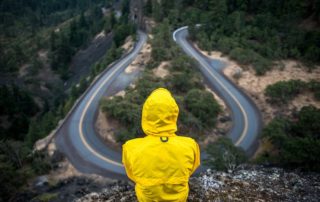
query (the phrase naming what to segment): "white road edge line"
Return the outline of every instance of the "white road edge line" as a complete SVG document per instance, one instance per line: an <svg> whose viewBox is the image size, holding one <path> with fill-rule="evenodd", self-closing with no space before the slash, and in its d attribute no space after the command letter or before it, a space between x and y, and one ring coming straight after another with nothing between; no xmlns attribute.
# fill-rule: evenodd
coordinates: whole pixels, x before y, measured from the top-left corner
<svg viewBox="0 0 320 202"><path fill-rule="evenodd" d="M110 79L117 71L123 65L128 61L131 59L132 55L137 54L134 52L128 56L127 59L126 59L116 66L119 66L113 70L101 84L90 98L90 99L86 105L85 108L82 113L81 116L79 124L79 131L81 139L84 144L90 151L92 153L96 156L105 161L111 164L121 167L124 165L116 161L110 159L104 156L95 150L89 145L84 136L83 131L83 123L84 117L88 109L94 98L101 89L106 83L106 82L110 80ZM138 49L139 51L137 52L140 52L140 50Z"/></svg>
<svg viewBox="0 0 320 202"><path fill-rule="evenodd" d="M103 160L111 164L121 167L124 167L121 163L114 161L102 155L93 149L88 143L84 137L83 130L83 123L84 117L88 109L94 98L101 89L105 84L116 72L121 66L131 59L131 58L130 54L126 59L116 66L119 66L113 70L110 74L100 85L94 93L90 98L89 102L86 105L84 110L81 115L79 126L78 130L79 128L80 137L85 146L89 149L91 153ZM215 78L218 82L227 92L234 100L236 102L243 114L245 119L245 127L240 137L236 143L236 145L239 145L243 139L247 131L248 126L246 125L248 124L247 115L239 101L235 98L233 94L229 91L217 77L209 70L210 68L200 60L199 59L200 64L204 66L205 68L213 78ZM188 26L184 26L174 31L173 35L173 39L176 43L176 36L175 38L176 33L184 29L188 29ZM189 48L187 46L186 48L191 52ZM133 55L136 53L134 52L131 54Z"/></svg>
<svg viewBox="0 0 320 202"><path fill-rule="evenodd" d="M240 137L236 142L235 145L237 146L241 143L245 136L247 132L248 128L248 119L247 114L244 109L243 107L238 100L220 80L210 71L210 69L207 64L202 62L201 60L197 60L208 72L211 76L217 80L217 81L224 89L233 99L239 107L243 114L244 118L245 125ZM173 32L173 38L176 43L176 36L175 38L176 33L184 29L187 29L188 27L189 26L185 26L180 28ZM186 47L191 54L192 52L188 46L186 46ZM193 55L192 53L191 55ZM194 58L196 58L195 56Z"/></svg>
<svg viewBox="0 0 320 202"><path fill-rule="evenodd" d="M173 39L176 43L176 36L175 38L176 33L184 29L188 28L188 26L183 26L185 27L182 27L174 31L173 35Z"/></svg>

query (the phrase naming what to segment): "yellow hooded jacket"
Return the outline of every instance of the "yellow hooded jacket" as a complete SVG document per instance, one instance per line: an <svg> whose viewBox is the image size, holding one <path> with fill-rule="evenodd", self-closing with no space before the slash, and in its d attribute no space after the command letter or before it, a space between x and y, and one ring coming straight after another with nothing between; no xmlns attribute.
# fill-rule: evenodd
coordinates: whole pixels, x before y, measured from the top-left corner
<svg viewBox="0 0 320 202"><path fill-rule="evenodd" d="M135 189L137 198L140 202L157 201L186 201L188 196L189 189L188 182L191 175L197 168L200 164L200 153L198 144L192 138L179 136L174 133L177 131L177 121L179 109L174 99L169 91L163 88L160 88L153 91L144 104L142 112L142 129L147 136L143 138L137 138L126 142L123 146L122 160L129 178L136 183Z"/></svg>

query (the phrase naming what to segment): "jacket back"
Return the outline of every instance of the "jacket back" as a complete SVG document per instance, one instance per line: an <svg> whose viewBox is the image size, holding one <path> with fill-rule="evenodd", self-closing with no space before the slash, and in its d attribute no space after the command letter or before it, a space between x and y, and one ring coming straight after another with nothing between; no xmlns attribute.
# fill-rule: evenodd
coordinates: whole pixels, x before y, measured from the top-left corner
<svg viewBox="0 0 320 202"><path fill-rule="evenodd" d="M123 146L123 155L122 160L129 178L136 183L136 194L139 201L186 201L189 189L188 182L190 176L200 164L200 153L198 144L192 138L179 136L176 135L177 125L176 125L179 109L175 101L170 92L165 89L161 88L152 92L143 105L141 124L146 137L133 139L126 142Z"/></svg>

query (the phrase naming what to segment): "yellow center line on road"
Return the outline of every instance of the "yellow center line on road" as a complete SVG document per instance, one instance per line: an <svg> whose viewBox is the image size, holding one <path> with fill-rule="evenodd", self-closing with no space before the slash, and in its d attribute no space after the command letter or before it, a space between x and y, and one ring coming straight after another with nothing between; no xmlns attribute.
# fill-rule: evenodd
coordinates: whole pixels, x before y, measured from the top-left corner
<svg viewBox="0 0 320 202"><path fill-rule="evenodd" d="M246 135L246 134L248 130L248 119L247 114L243 107L238 100L230 91L218 78L218 77L211 72L209 67L208 67L207 63L203 63L202 60L197 60L206 70L224 89L232 98L236 103L239 107L244 117L244 129L241 134L240 138L236 141L235 145L238 146L242 141ZM185 46L187 49L191 54L195 58L196 58L192 53L191 49L187 46ZM177 30L180 31L184 29L186 29L189 27L184 27ZM174 33L174 39L176 39L175 35L176 33L175 31Z"/></svg>
<svg viewBox="0 0 320 202"><path fill-rule="evenodd" d="M83 127L83 123L84 117L89 107L97 94L106 83L107 82L112 78L118 69L128 61L131 59L130 54L126 59L119 64L118 63L118 68L115 68L100 85L90 98L90 99L86 105L81 115L80 121L79 124L79 129L80 137L85 146L86 147L88 148L90 152L104 161L105 161L111 164L121 167L123 167L123 164L108 158L104 156L91 147L86 140L84 136Z"/></svg>
<svg viewBox="0 0 320 202"><path fill-rule="evenodd" d="M128 56L127 59L123 60L119 65L118 63L118 68L115 68L99 86L97 89L90 98L90 99L86 105L81 115L80 121L78 130L79 128L80 137L85 146L90 152L104 161L105 161L111 164L121 167L123 167L124 166L120 163L104 156L91 147L89 143L86 140L84 136L83 127L83 123L85 115L89 107L97 94L106 83L107 82L112 78L118 69L128 61L130 60L130 56ZM200 60L198 60L201 65L205 68L212 77L216 79L216 80L224 89L234 100L239 107L242 112L244 116L244 120L245 124L244 129L240 137L235 144L238 145L241 143L247 132L248 128L248 120L247 115L243 107L240 103L236 98L222 82L210 71L210 69L206 63L204 63ZM192 54L192 52L188 46L185 47L191 52Z"/></svg>

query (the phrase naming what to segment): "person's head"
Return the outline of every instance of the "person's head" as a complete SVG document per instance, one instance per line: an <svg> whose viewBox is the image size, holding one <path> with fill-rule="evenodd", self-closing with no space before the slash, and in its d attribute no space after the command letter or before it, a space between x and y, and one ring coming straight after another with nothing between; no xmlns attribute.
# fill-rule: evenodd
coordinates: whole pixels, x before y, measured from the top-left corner
<svg viewBox="0 0 320 202"><path fill-rule="evenodd" d="M177 130L177 120L179 112L178 106L175 100L167 89L163 88L158 88L152 92L146 100L143 106L142 113L142 118L141 123L143 131L146 135L163 136L169 136L173 135Z"/></svg>

